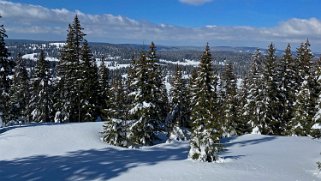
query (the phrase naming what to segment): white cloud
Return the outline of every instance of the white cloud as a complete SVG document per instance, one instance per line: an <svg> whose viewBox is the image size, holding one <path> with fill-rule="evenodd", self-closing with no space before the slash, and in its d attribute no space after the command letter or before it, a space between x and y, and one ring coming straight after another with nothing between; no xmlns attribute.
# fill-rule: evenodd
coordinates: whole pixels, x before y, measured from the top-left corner
<svg viewBox="0 0 321 181"><path fill-rule="evenodd" d="M186 4L195 5L200 5L213 1L211 0L178 0L181 2Z"/></svg>
<svg viewBox="0 0 321 181"><path fill-rule="evenodd" d="M266 47L270 42L274 42L279 48L283 48L288 43L294 43L294 45L303 41L308 37L312 45L319 52L321 48L321 21L315 18L305 19L299 19L295 18L282 22L274 27L262 27L262 28L247 26L225 26L209 25L197 28L181 27L173 25L161 24L139 21L122 16L117 16L109 14L96 15L83 13L79 11L70 11L66 9L49 9L44 7L24 4L14 3L0 0L0 14L4 17L0 19L0 24L4 24L10 39L35 39L58 40L64 40L66 36L67 25L72 22L74 15L78 14L82 25L85 29L88 41L108 42L113 43L133 43L140 44L143 42L154 41L158 44L169 45L204 45L206 41L216 45L243 46L253 46Z"/></svg>

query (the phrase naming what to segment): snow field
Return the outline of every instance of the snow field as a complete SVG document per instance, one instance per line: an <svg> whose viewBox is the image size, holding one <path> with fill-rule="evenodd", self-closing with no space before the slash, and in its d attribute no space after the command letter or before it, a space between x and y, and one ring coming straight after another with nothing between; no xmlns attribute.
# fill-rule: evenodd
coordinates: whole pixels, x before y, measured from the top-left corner
<svg viewBox="0 0 321 181"><path fill-rule="evenodd" d="M50 125L36 125L24 127L13 128L0 133L0 180L116 180L120 181L129 180L173 180L177 181L214 180L228 181L249 180L287 181L298 180L321 180L321 175L316 167L316 162L321 160L321 140L305 137L288 137L253 135L248 135L223 139L225 150L220 155L220 160L215 163L204 163L187 159L189 148L189 142L178 142L164 143L149 147L143 147L139 149L128 149L111 146L101 142L99 132L102 131L102 122L95 123L81 123Z"/></svg>

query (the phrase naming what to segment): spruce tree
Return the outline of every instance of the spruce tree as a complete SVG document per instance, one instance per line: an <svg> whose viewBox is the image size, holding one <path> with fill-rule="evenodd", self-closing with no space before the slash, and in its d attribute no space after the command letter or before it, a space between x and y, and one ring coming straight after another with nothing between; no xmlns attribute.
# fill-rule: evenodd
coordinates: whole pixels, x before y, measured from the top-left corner
<svg viewBox="0 0 321 181"><path fill-rule="evenodd" d="M111 90L111 95L109 98L109 103L108 108L103 110L102 113L103 120L105 121L103 128L104 128L103 133L103 140L108 143L117 146L127 147L129 144L127 137L127 129L128 127L126 119L126 100L125 91L123 86L124 84L121 75L117 75L113 81L112 84Z"/></svg>
<svg viewBox="0 0 321 181"><path fill-rule="evenodd" d="M280 92L278 88L277 65L274 45L271 43L268 48L263 67L263 81L264 86L263 90L263 111L264 117L261 123L261 134L271 134L280 135L284 130L284 125L281 124L280 115L280 111L284 108L280 106L280 101L281 96Z"/></svg>
<svg viewBox="0 0 321 181"><path fill-rule="evenodd" d="M94 121L97 119L98 115L98 93L99 87L98 76L98 72L96 64L88 44L86 40L85 40L82 46L81 53L80 70L79 75L80 73L80 80L77 82L81 85L77 86L82 88L78 90L79 94L79 103L81 106L80 114L80 118L79 121Z"/></svg>
<svg viewBox="0 0 321 181"><path fill-rule="evenodd" d="M131 84L132 91L129 95L134 97L131 103L129 110L129 116L134 120L132 124L129 129L129 137L131 144L136 145L152 145L157 139L155 132L156 127L159 125L158 114L160 110L156 108L155 102L151 101L155 99L152 97L152 86L150 78L151 76L149 75L151 70L149 65L150 61L147 58L143 52L140 58L136 63L135 70L135 75Z"/></svg>
<svg viewBox="0 0 321 181"><path fill-rule="evenodd" d="M0 127L4 125L9 121L8 118L9 107L8 103L9 99L9 95L10 81L8 75L9 77L10 69L10 65L8 57L9 57L9 53L7 48L5 44L5 38L7 38L6 29L5 31L4 25L0 25Z"/></svg>
<svg viewBox="0 0 321 181"><path fill-rule="evenodd" d="M17 63L14 69L13 83L11 87L9 92L10 94L10 99L9 103L10 107L10 112L9 119L12 120L19 120L24 122L28 122L29 120L29 115L28 113L29 109L30 93L30 89L28 73L25 67L24 62L21 55L19 53L16 61Z"/></svg>
<svg viewBox="0 0 321 181"><path fill-rule="evenodd" d="M223 117L224 131L226 135L231 135L236 134L236 130L238 127L238 121L240 120L237 113L237 106L238 108L237 101L237 96L236 98L237 92L236 77L233 72L233 68L232 64L227 64L226 66L225 64L225 69L222 78L223 86L222 84L223 97L222 102L223 100L223 107L222 105L223 111L222 110Z"/></svg>
<svg viewBox="0 0 321 181"><path fill-rule="evenodd" d="M279 87L280 86L279 90L281 95L280 100L279 113L280 111L280 119L282 130L281 135L287 135L291 134L291 127L290 123L293 116L293 106L295 99L295 93L297 89L298 91L298 86L296 82L297 78L297 73L296 72L297 68L296 63L292 56L291 47L289 43L286 49L285 48L284 54L280 61L279 66L280 83Z"/></svg>
<svg viewBox="0 0 321 181"><path fill-rule="evenodd" d="M107 67L105 66L104 59L102 59L102 62L100 66L99 65L98 76L99 89L98 94L98 103L99 115L104 122L103 115L102 117L103 111L101 110L108 109L110 102L111 96L110 92L109 77L109 71Z"/></svg>
<svg viewBox="0 0 321 181"><path fill-rule="evenodd" d="M319 88L318 93L318 98L316 100L316 112L313 118L313 123L321 125L321 90L320 92L321 84L321 57L320 57L316 64L315 81L316 79L316 87ZM311 130L311 135L314 137L321 137L321 130L316 129L312 129L314 130Z"/></svg>
<svg viewBox="0 0 321 181"><path fill-rule="evenodd" d="M35 68L35 72L31 80L32 90L30 104L32 121L41 122L49 122L53 119L51 114L53 109L52 107L53 103L52 98L52 93L50 76L49 69L49 63L45 58L45 54L43 50L42 50L37 61L37 64Z"/></svg>
<svg viewBox="0 0 321 181"><path fill-rule="evenodd" d="M56 112L55 119L58 122L65 122L72 121L70 122L81 121L82 116L81 111L82 107L81 102L81 92L79 91L81 87L82 76L80 59L82 58L82 54L84 39L85 34L83 33L83 29L80 24L79 20L76 15L72 24L68 26L68 32L65 46L61 49L61 57L57 69L58 69L57 73L60 80L57 86L57 91L56 95L59 95L59 101L55 105Z"/></svg>
<svg viewBox="0 0 321 181"><path fill-rule="evenodd" d="M170 113L167 120L170 132L169 139L184 140L185 140L189 137L187 137L186 129L189 125L188 99L188 94L186 85L183 79L182 78L182 72L179 66L177 64L176 69L176 71L172 85L171 94L172 99L171 104L171 108Z"/></svg>
<svg viewBox="0 0 321 181"><path fill-rule="evenodd" d="M238 118L235 131L237 135L241 135L251 133L252 129L250 119L251 115L246 111L249 111L246 106L247 104L247 100L249 93L248 77L245 77L243 81L242 80L242 85L237 95L238 107L237 106L238 111L237 112Z"/></svg>
<svg viewBox="0 0 321 181"><path fill-rule="evenodd" d="M291 122L292 130L292 134L303 136L311 135L311 129L314 124L313 118L316 113L316 104L317 96L315 90L316 85L311 72L312 70L312 60L313 56L310 47L309 41L305 41L307 42L301 44L297 51L297 60L299 64L299 68L298 70L300 86L298 90L295 95L296 95L296 100L294 103L294 109L293 116Z"/></svg>
<svg viewBox="0 0 321 181"><path fill-rule="evenodd" d="M259 49L257 49L252 58L252 62L251 67L246 79L249 80L245 83L247 83L247 87L248 91L246 100L246 104L244 106L243 113L242 115L249 119L249 122L252 128L253 128L252 132L256 132L257 133L261 131L262 126L264 118L264 109L266 105L264 105L263 101L264 95L263 93L264 89L262 67L262 57L261 53Z"/></svg>
<svg viewBox="0 0 321 181"><path fill-rule="evenodd" d="M217 160L218 153L221 149L220 139L222 136L222 123L219 122L218 111L217 103L218 104L216 89L217 81L218 81L214 74L212 66L212 57L210 51L208 44L201 58L200 63L198 70L198 74L196 80L195 94L193 98L194 104L193 102L192 110L191 119L193 123L192 132L192 137L190 143L191 147L189 153L189 158L197 160L205 161L210 162Z"/></svg>
<svg viewBox="0 0 321 181"><path fill-rule="evenodd" d="M148 75L148 85L150 88L151 96L150 94L151 100L151 101L155 106L155 111L154 119L157 120L155 127L156 130L163 130L160 128L164 127L165 119L168 112L168 97L166 88L163 79L162 71L157 58L156 51L156 47L154 43L152 42L150 46L150 50L149 50L147 59Z"/></svg>

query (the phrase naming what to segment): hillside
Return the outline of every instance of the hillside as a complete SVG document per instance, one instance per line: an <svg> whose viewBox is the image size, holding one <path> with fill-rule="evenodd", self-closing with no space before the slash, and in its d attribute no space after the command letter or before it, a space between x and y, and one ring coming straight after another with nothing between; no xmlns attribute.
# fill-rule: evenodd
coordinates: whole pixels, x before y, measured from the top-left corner
<svg viewBox="0 0 321 181"><path fill-rule="evenodd" d="M246 180L321 180L321 175L316 168L316 161L320 160L321 141L303 137L287 137L252 135L245 135L224 140L225 151L220 154L221 160L217 163L203 163L186 159L189 147L188 142L165 143L150 147L146 147L139 149L126 149L110 146L100 141L99 133L102 129L102 123L81 123L54 125L38 125L14 128L0 131L0 180L122 180L185 180L219 180L223 181Z"/></svg>

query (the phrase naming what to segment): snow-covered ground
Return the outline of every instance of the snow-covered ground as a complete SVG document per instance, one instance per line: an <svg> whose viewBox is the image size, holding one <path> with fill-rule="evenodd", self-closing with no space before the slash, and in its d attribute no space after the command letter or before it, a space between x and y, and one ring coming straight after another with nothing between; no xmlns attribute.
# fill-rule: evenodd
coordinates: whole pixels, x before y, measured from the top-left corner
<svg viewBox="0 0 321 181"><path fill-rule="evenodd" d="M29 59L35 61L37 61L39 57L39 54L37 53L33 53L29 54L26 54L21 57L24 59ZM58 63L59 59L55 57L46 57L46 60L49 61L57 61Z"/></svg>
<svg viewBox="0 0 321 181"><path fill-rule="evenodd" d="M177 65L177 64L182 66L186 66L190 65L196 67L198 66L199 62L200 61L197 61L186 59L183 61L179 61L173 62L175 61L170 61L162 59L161 59L158 61L168 64L173 64Z"/></svg>
<svg viewBox="0 0 321 181"><path fill-rule="evenodd" d="M321 141L305 137L283 137L252 135L231 138L224 140L225 150L220 156L221 160L217 163L203 163L186 159L189 147L187 142L164 143L151 147L146 147L139 149L127 149L114 147L101 142L99 133L102 129L102 123L82 123L54 125L38 125L14 128L0 131L0 180L117 180L121 181L128 180L138 180L142 181L157 180L190 181L203 180L218 180L223 181L246 180L290 181L297 180L307 181L320 180L321 176L316 167L316 161L321 160Z"/></svg>

